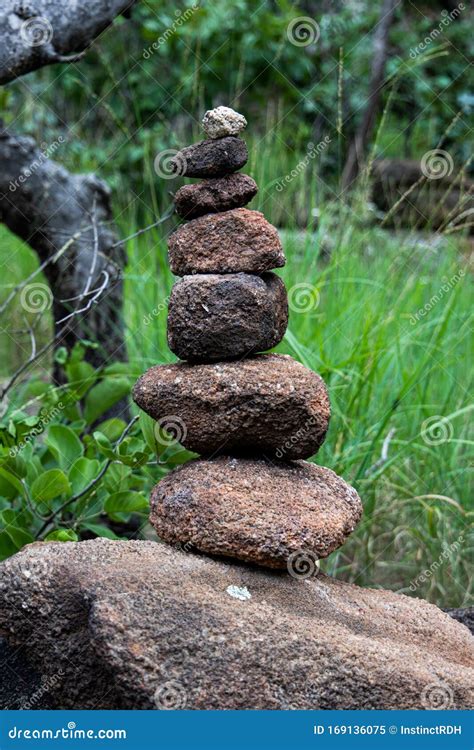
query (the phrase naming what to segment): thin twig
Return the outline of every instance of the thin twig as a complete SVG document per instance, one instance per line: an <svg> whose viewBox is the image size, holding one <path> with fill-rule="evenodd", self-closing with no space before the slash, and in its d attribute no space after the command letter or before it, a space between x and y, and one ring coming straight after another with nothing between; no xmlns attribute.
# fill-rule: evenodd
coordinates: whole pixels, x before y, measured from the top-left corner
<svg viewBox="0 0 474 750"><path fill-rule="evenodd" d="M0 314L2 314L8 305L18 292L22 289L35 277L44 270L45 267L51 263L55 263L68 248L81 236L82 232L80 231L72 235L64 245L55 253L50 256L40 264L41 265L24 280L21 283L17 284L4 302L0 307Z"/></svg>
<svg viewBox="0 0 474 750"><path fill-rule="evenodd" d="M114 248L123 244L160 225L166 221L174 212L174 205L171 205L159 220L152 224L144 228L139 230L133 234L125 238L114 243L111 247Z"/></svg>
<svg viewBox="0 0 474 750"><path fill-rule="evenodd" d="M381 455L379 459L369 468L365 472L366 476L372 474L388 461L388 452L391 441L396 431L396 428L392 428L388 433L383 442L382 446Z"/></svg>
<svg viewBox="0 0 474 750"><path fill-rule="evenodd" d="M108 285L110 278L109 272L102 270L100 274L104 276L104 282L97 289L92 291L93 296L89 300L85 306L72 312L55 323L58 325L65 322L81 313L87 312L98 299L102 293ZM82 299L84 295L84 292L77 298Z"/></svg>
<svg viewBox="0 0 474 750"><path fill-rule="evenodd" d="M48 527L58 515L62 513L68 506L85 496L103 477L110 466L116 459L108 458L98 475L81 491L66 501L50 515L38 532L37 537L38 538L46 531ZM133 426L139 418L139 414L133 418L124 429L121 435L114 445L114 450L121 444Z"/></svg>

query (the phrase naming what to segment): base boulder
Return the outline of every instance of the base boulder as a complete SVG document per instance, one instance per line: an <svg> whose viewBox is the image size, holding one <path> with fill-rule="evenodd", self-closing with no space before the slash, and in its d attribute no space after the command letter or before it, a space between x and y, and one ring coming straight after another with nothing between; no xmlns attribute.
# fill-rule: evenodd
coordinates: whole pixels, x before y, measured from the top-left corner
<svg viewBox="0 0 474 750"><path fill-rule="evenodd" d="M426 602L381 590L364 589L323 576L308 579L212 560L154 542L97 540L75 543L36 543L0 565L0 633L50 681L50 708L207 709L412 709L438 707L440 695L445 708L473 708L472 636L465 627Z"/></svg>

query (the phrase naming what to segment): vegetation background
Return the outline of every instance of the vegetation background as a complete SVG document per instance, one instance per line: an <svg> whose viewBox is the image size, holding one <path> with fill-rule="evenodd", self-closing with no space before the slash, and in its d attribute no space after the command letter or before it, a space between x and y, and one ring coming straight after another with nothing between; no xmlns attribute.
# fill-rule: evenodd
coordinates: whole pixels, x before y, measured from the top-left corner
<svg viewBox="0 0 474 750"><path fill-rule="evenodd" d="M254 176L261 190L251 205L279 227L288 262L281 272L293 302L288 331L277 351L288 353L321 374L329 386L333 413L328 439L315 460L353 482L364 502L364 519L345 546L321 565L326 572L365 585L386 587L426 598L442 606L466 606L472 595L472 376L471 228L446 223L434 232L429 219L410 227L375 206L369 169L364 170L350 192L340 186L347 153L365 112L374 50L374 35L383 3L360 0L297 3L282 1L223 0L176 6L166 0L140 0L129 20L119 19L78 63L42 69L0 90L1 114L7 126L32 136L72 172L97 172L112 188L116 221L124 238L157 221L168 210L183 179L163 175L163 153L201 139L200 117L210 107L225 103L246 114L250 160L244 171ZM175 360L166 345L166 302L174 280L167 267L166 238L178 222L173 216L127 243L124 310L129 363L111 363L98 374L83 360L88 340L70 352L60 349L53 355L67 382L61 389L50 386L51 356L46 356L18 381L2 405L0 480L0 556L4 558L32 540L153 535L146 523L149 488L169 469L190 457L171 439L157 433L143 415L124 433L129 417L100 420L107 408L130 392L131 384L150 365ZM467 4L450 23L443 22L458 4L419 1L398 3L390 32L380 105L366 154L369 166L374 158L418 160L441 145L457 172L469 177L473 94L469 63L472 58L472 13ZM50 313L38 317L16 298L2 315L0 375L5 382L28 357L28 328L34 322L39 342L51 335ZM38 265L33 251L0 226L0 304ZM315 43L299 45L290 40L287 29L301 16L318 22Z"/></svg>

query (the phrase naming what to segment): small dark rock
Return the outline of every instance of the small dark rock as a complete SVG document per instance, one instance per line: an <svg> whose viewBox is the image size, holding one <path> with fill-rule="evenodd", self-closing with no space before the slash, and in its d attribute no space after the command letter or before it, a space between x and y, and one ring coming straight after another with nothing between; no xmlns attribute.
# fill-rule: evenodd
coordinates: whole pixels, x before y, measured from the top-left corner
<svg viewBox="0 0 474 750"><path fill-rule="evenodd" d="M171 350L181 359L196 362L208 362L240 357L276 346L281 340L286 330L288 319L288 306L285 286L279 277L272 273L267 273L261 276L241 273L224 275L214 274L204 274L197 276L187 276L175 284L170 297L168 317L168 343Z"/></svg>
<svg viewBox="0 0 474 750"><path fill-rule="evenodd" d="M265 218L262 213L244 208L238 208L221 213L210 214L197 218L178 228L169 238L169 261L172 272L176 275L182 276L197 273L261 273L285 265L285 258L277 230Z"/></svg>
<svg viewBox="0 0 474 750"><path fill-rule="evenodd" d="M236 171L246 164L248 157L248 151L245 143L241 138L231 136L218 139L210 139L201 141L184 148L177 153L170 163L173 171L177 174L189 177L213 177L222 176Z"/></svg>
<svg viewBox="0 0 474 750"><path fill-rule="evenodd" d="M237 173L218 178L209 179L195 184L185 185L178 190L175 196L175 205L177 214L185 219L192 219L210 213L222 212L247 205L258 192L257 183L247 175Z"/></svg>

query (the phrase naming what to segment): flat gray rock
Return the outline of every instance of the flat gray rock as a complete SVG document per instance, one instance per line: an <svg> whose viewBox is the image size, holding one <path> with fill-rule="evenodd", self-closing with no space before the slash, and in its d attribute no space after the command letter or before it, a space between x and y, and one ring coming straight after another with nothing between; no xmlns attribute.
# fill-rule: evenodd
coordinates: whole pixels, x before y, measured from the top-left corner
<svg viewBox="0 0 474 750"><path fill-rule="evenodd" d="M98 540L76 543L41 543L30 545L0 566L0 627L12 648L21 650L46 681L61 671L63 675L49 695L51 709L104 709L421 709L433 707L473 708L473 639L468 629L425 601L381 590L365 589L326 577L306 578L216 561L155 542Z"/></svg>
<svg viewBox="0 0 474 750"><path fill-rule="evenodd" d="M271 272L260 276L240 273L221 275L217 274L186 276L175 284L170 295L168 315L168 346L180 359L192 362L210 362L247 356L253 353L270 349L278 344L284 336L288 321L288 305L285 287L280 278Z"/></svg>

